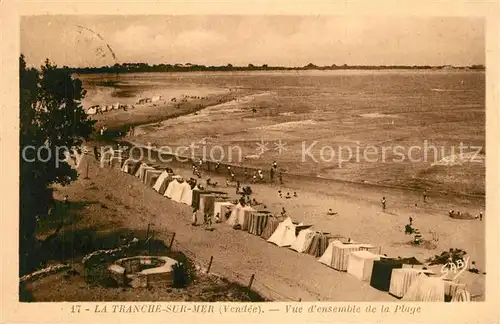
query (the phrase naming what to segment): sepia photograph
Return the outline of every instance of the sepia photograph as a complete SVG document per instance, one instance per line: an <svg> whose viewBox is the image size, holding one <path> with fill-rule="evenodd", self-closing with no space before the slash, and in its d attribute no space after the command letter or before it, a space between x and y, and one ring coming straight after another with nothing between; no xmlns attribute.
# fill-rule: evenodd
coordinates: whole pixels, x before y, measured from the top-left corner
<svg viewBox="0 0 500 324"><path fill-rule="evenodd" d="M19 93L19 303L62 302L240 302L229 306L232 312L262 312L248 302L345 302L340 306L310 304L309 313L360 313L355 302L382 302L394 312L414 314L417 308L400 302L479 303L486 301L486 222L494 215L486 210L486 26L484 17L422 16L263 15L28 15L20 17ZM197 306L196 312L213 312L212 303L203 306L133 303L102 306L107 313L180 312ZM301 312L298 306L287 306L286 313Z"/></svg>

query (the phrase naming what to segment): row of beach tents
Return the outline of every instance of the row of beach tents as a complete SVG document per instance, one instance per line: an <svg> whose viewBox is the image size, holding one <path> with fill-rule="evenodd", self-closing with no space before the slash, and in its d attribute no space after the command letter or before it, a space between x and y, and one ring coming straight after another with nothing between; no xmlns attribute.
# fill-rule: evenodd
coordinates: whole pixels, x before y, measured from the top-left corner
<svg viewBox="0 0 500 324"><path fill-rule="evenodd" d="M300 253L312 255L319 262L336 270L346 272L361 281L369 282L372 287L390 294L405 301L441 302L446 301L471 301L466 285L448 279L422 267L421 263L414 258L390 258L385 255L380 255L379 248L370 244L333 238L326 233L312 229L312 225L294 222L290 217L276 217L266 210L257 210L249 206L230 202L226 192L202 190L197 186L193 186L180 176L174 174L172 169L161 169L136 160L122 158L122 153L116 150L114 154L102 157L101 164L120 169L124 172L133 175L162 195L176 202L185 204L212 218L217 215L223 223L234 228L258 236L279 247L285 247Z"/></svg>
<svg viewBox="0 0 500 324"><path fill-rule="evenodd" d="M90 107L86 110L86 114L89 115L93 115L110 111L124 109L122 110L133 109L134 107L135 106L126 104L114 103L116 104L104 105L94 105Z"/></svg>

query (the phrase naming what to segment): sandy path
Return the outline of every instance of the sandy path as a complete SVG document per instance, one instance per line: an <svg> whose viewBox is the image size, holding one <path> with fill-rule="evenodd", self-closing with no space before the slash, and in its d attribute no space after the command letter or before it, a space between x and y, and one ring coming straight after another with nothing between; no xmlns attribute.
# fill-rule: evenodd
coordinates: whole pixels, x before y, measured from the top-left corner
<svg viewBox="0 0 500 324"><path fill-rule="evenodd" d="M311 256L297 253L286 248L280 248L246 232L236 231L223 224L218 224L213 232L206 231L201 227L193 227L189 224L191 207L170 201L144 185L136 178L116 170L98 168L95 162L91 161L89 180L80 179L70 188L70 200L102 201L106 196L106 202L117 209L116 218L128 227L134 229L146 229L148 222L153 222L159 237L169 242L172 231L176 233L174 246L183 251L186 248L196 256L196 261L206 266L211 256L215 257L211 271L245 284L249 282L250 275L255 274L255 281L253 286L263 294L275 300L296 300L311 301L318 300L341 301L394 300L390 295L376 290L345 273L338 272L319 263ZM97 190L86 190L92 181ZM79 166L84 167L85 161Z"/></svg>

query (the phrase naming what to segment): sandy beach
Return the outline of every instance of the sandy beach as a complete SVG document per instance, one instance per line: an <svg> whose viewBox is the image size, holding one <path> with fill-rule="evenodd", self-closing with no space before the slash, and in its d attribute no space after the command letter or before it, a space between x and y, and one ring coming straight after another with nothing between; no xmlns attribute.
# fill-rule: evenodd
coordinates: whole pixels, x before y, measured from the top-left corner
<svg viewBox="0 0 500 324"><path fill-rule="evenodd" d="M117 129L125 125L135 125L135 135L120 138L133 144L176 147L202 141L208 149L214 146L241 145L245 159L236 164L241 167L260 167L267 170L274 159L285 169L284 183L248 184L239 175L242 185L251 184L255 199L265 204L267 209L277 215L284 207L292 219L333 235L375 245L390 257L415 257L421 262L451 248L464 249L480 270L485 268L485 226L488 214L483 221L452 219L448 217L448 210L458 210L475 215L484 211L485 204L480 175L485 165L461 164L456 166L447 162L449 158L443 155L437 164L417 164L351 163L342 168L338 168L297 162L298 143L312 134L325 143L327 132L338 143L352 144L355 139L365 139L367 144L391 142L407 145L415 144L424 132L421 125L411 125L404 113L393 109L385 112L358 110L344 116L324 109L306 111L295 102L291 107L283 106L287 97L265 89L239 89L235 91L208 94L204 100L190 100L177 109L171 102L128 111L111 112L98 117L98 124ZM198 262L205 263L213 256L215 272L244 284L253 273L262 285L263 294L272 299L349 301L396 300L345 274L321 265L311 256L299 254L286 248L279 248L247 233L237 231L219 223L213 232L189 225L191 210L188 206L176 204L142 184L138 179L115 170L99 169L92 163L90 180L80 180L76 184L64 189L81 199L99 199L107 195L115 197L108 203L120 210L117 220L133 228L143 228L152 220L160 233L174 231L182 247L193 252ZM272 152L252 158L255 154L254 143L260 139L270 140L285 137L293 149L279 156ZM474 300L484 300L484 275L465 272L460 278L460 283L467 283ZM227 172L215 174L202 170L202 178L197 180L204 185L208 177L219 184L217 188L228 192L232 198L236 198L235 187L226 187ZM410 216L423 237L425 243L418 247L410 244L412 237L403 233ZM190 165L167 165L154 160L153 164L172 167L175 173L188 178L192 176ZM457 134L452 143L465 136L453 130L447 136L435 135L445 142ZM279 198L278 191L296 193L298 198ZM99 189L96 193L83 190L91 180ZM313 93L308 95L309 105L320 105ZM387 201L387 210L382 210L380 200L384 196ZM480 134L472 133L468 138L479 141ZM445 125L426 129L436 132L442 130ZM479 174L466 175L465 170L478 170ZM423 202L423 188L428 190L427 202ZM332 136L329 127L333 122L337 131ZM326 215L330 207L337 215ZM419 129L416 138L408 135ZM291 87L296 91L309 88ZM278 294L265 287L272 287Z"/></svg>

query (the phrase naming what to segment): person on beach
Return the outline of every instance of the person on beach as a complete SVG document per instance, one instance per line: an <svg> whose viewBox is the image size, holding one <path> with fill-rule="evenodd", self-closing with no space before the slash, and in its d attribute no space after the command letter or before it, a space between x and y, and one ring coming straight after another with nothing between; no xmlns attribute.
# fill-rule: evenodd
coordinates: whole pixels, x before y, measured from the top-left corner
<svg viewBox="0 0 500 324"><path fill-rule="evenodd" d="M285 198L287 199L291 199L291 196L289 192L288 191Z"/></svg>
<svg viewBox="0 0 500 324"><path fill-rule="evenodd" d="M200 158L198 162L199 168L202 169L203 162L201 158Z"/></svg>
<svg viewBox="0 0 500 324"><path fill-rule="evenodd" d="M229 166L227 166L228 173L231 174L231 167Z"/></svg>
<svg viewBox="0 0 500 324"><path fill-rule="evenodd" d="M284 184L283 181L282 173L280 170L279 176L280 184L284 185L282 184Z"/></svg>
<svg viewBox="0 0 500 324"><path fill-rule="evenodd" d="M197 208L193 208L192 221L191 225L196 226L197 224L197 214L198 210Z"/></svg>
<svg viewBox="0 0 500 324"><path fill-rule="evenodd" d="M450 210L449 213L449 217L454 217L454 210Z"/></svg>
<svg viewBox="0 0 500 324"><path fill-rule="evenodd" d="M272 166L274 169L277 169L278 166L276 161L273 161Z"/></svg>
<svg viewBox="0 0 500 324"><path fill-rule="evenodd" d="M96 161L99 161L99 155L98 150L96 146L94 146L93 148L94 154L94 158L95 156Z"/></svg>
<svg viewBox="0 0 500 324"><path fill-rule="evenodd" d="M264 180L264 176L262 170L259 169L258 172L259 179L262 183Z"/></svg>
<svg viewBox="0 0 500 324"><path fill-rule="evenodd" d="M194 175L196 175L196 169L197 169L195 165L193 164L192 168L193 174Z"/></svg>
<svg viewBox="0 0 500 324"><path fill-rule="evenodd" d="M218 173L220 166L220 162L217 162L215 168L215 172Z"/></svg>
<svg viewBox="0 0 500 324"><path fill-rule="evenodd" d="M411 217L409 217L409 224L411 227L413 220L413 218Z"/></svg>
<svg viewBox="0 0 500 324"><path fill-rule="evenodd" d="M427 190L424 190L423 195L423 199L424 203L427 203Z"/></svg>
<svg viewBox="0 0 500 324"><path fill-rule="evenodd" d="M332 212L334 211L330 208L327 213L328 216L332 216L338 214L336 212Z"/></svg>
<svg viewBox="0 0 500 324"><path fill-rule="evenodd" d="M244 179L247 180L248 178L248 172L246 168L245 167L244 174Z"/></svg>
<svg viewBox="0 0 500 324"><path fill-rule="evenodd" d="M281 190L278 190L279 197L282 198L282 194Z"/></svg>
<svg viewBox="0 0 500 324"><path fill-rule="evenodd" d="M479 216L480 221L482 221L483 217L482 211L481 213L480 211Z"/></svg>
<svg viewBox="0 0 500 324"><path fill-rule="evenodd" d="M381 201L382 207L384 211L386 208L386 199L384 196Z"/></svg>
<svg viewBox="0 0 500 324"><path fill-rule="evenodd" d="M284 207L282 207L281 215L282 217L286 217L287 213Z"/></svg>
<svg viewBox="0 0 500 324"><path fill-rule="evenodd" d="M297 193L295 191L293 196L295 197L298 197Z"/></svg>
<svg viewBox="0 0 500 324"><path fill-rule="evenodd" d="M215 216L215 223L221 223L220 213L217 213Z"/></svg>
<svg viewBox="0 0 500 324"><path fill-rule="evenodd" d="M238 180L236 183L236 194L239 194L240 192L240 183Z"/></svg>
<svg viewBox="0 0 500 324"><path fill-rule="evenodd" d="M270 171L270 181L273 182L274 182L274 168L271 168Z"/></svg>
<svg viewBox="0 0 500 324"><path fill-rule="evenodd" d="M252 178L252 182L255 183L257 179L257 174L256 176L255 172Z"/></svg>
<svg viewBox="0 0 500 324"><path fill-rule="evenodd" d="M232 171L231 173L231 181L234 182L235 182L235 175Z"/></svg>

